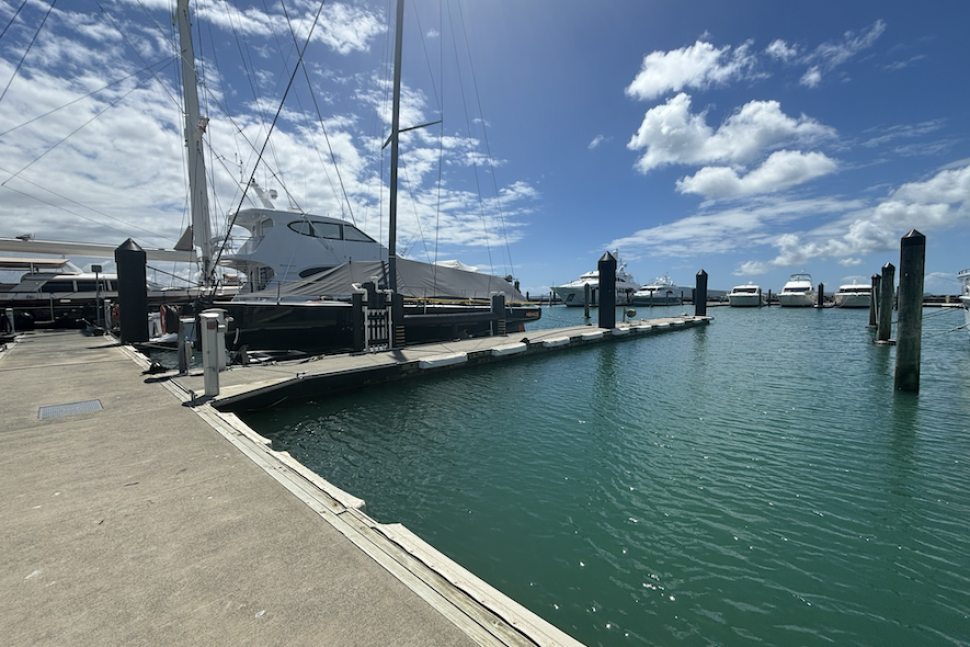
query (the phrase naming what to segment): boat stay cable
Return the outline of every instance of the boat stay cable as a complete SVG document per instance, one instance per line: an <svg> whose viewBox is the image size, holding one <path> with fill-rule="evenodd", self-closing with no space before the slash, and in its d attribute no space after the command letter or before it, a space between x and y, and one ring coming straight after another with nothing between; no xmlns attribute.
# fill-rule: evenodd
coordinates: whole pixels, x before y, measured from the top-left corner
<svg viewBox="0 0 970 647"><path fill-rule="evenodd" d="M264 153L283 108L287 96L295 78L320 17L323 7L322 2L308 31L307 38L300 52L297 63L293 70L273 120L270 126L256 162L250 175L250 180L244 188L237 207L229 225L230 231L237 218L252 183ZM217 265L226 246L225 239L215 254L213 266Z"/></svg>
<svg viewBox="0 0 970 647"><path fill-rule="evenodd" d="M28 0L23 0L20 6L15 12L8 23L0 34L0 40L2 40L7 31L11 27L23 8L26 4Z"/></svg>
<svg viewBox="0 0 970 647"><path fill-rule="evenodd" d="M485 146L486 157L489 167L489 172L496 198L496 204L509 261L509 274L514 276L514 266L510 247L502 202L501 194L498 188L493 156L491 154L487 128L481 103L481 96L478 87L473 60L469 52L468 57L470 74L478 109L479 119L482 125L482 134ZM465 41L466 50L469 46L466 24L461 4L459 2L458 10Z"/></svg>
<svg viewBox="0 0 970 647"><path fill-rule="evenodd" d="M133 86L133 87L103 109L51 146L38 156L0 183L0 186L6 186L7 182L15 178L76 134L97 119L103 114L116 106L120 103L136 90L140 88L147 79L145 79Z"/></svg>
<svg viewBox="0 0 970 647"><path fill-rule="evenodd" d="M128 236L131 229L141 230L153 238L166 239L167 237L139 226L130 224L116 217L100 211L25 178L20 177L20 181L28 183L61 199L93 212L103 217L120 222L126 226L125 230L110 226L90 217L68 209L61 205L56 204L6 185L0 185L9 190L75 216ZM0 167L0 172L10 173L6 169Z"/></svg>
<svg viewBox="0 0 970 647"><path fill-rule="evenodd" d="M482 223L484 234L484 239L490 270L489 276L492 276L493 268L494 267L491 250L491 245L489 241L487 223L482 195L481 185L478 172L478 164L476 160L474 167L475 170L474 175L476 188L478 195L479 213ZM459 85L468 136L472 137L471 123L469 117L467 102L465 100L464 82L461 70L460 65L456 65L457 78ZM449 8L448 14L452 32L455 33L452 13ZM457 40L453 39L456 63L459 60L457 48Z"/></svg>
<svg viewBox="0 0 970 647"><path fill-rule="evenodd" d="M2 102L13 81L17 76L27 56L44 26L55 5L57 0L52 0L50 5L41 22L24 52L24 53L14 70L3 91L0 95L0 102Z"/></svg>

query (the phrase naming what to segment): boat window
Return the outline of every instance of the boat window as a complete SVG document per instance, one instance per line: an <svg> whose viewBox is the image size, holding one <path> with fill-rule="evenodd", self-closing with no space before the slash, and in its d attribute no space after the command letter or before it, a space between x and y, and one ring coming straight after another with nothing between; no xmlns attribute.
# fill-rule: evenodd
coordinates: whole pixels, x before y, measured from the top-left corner
<svg viewBox="0 0 970 647"><path fill-rule="evenodd" d="M77 283L77 291L85 291L96 292L98 289L98 281L82 281L78 280Z"/></svg>
<svg viewBox="0 0 970 647"><path fill-rule="evenodd" d="M338 240L341 238L340 225L336 223L331 223L316 221L300 220L289 223L288 227L298 233L306 236Z"/></svg>
<svg viewBox="0 0 970 647"><path fill-rule="evenodd" d="M335 223L329 223L313 221L314 236L320 238L333 239L338 240L341 238L340 225Z"/></svg>
<svg viewBox="0 0 970 647"><path fill-rule="evenodd" d="M61 280L59 281L47 281L41 288L41 292L49 293L60 292L74 292L74 282L71 280Z"/></svg>
<svg viewBox="0 0 970 647"><path fill-rule="evenodd" d="M326 271L332 268L332 266L324 266L322 267L317 267L309 268L304 270L299 273L300 278L306 278L313 275Z"/></svg>
<svg viewBox="0 0 970 647"><path fill-rule="evenodd" d="M350 225L343 225L344 235L344 239L350 241L375 242L374 240L366 234L355 227Z"/></svg>
<svg viewBox="0 0 970 647"><path fill-rule="evenodd" d="M313 227L309 221L302 220L289 223L288 227L292 230L300 234L308 236L314 236Z"/></svg>

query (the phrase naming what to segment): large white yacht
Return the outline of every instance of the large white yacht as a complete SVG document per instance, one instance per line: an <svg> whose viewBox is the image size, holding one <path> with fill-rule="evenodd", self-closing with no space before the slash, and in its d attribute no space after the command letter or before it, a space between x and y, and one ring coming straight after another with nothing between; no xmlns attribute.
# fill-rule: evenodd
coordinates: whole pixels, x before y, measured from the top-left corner
<svg viewBox="0 0 970 647"><path fill-rule="evenodd" d="M248 230L249 237L236 252L223 253L220 263L246 275L247 281L240 292L249 293L275 288L326 271L351 260L365 262L387 260L387 249L351 223L336 218L275 209L268 207L240 210L233 224Z"/></svg>
<svg viewBox="0 0 970 647"><path fill-rule="evenodd" d="M580 278L565 285L552 287L553 292L559 297L566 306L577 307L584 306L586 284L591 287L590 306L597 306L599 302L599 274L598 269L582 274ZM614 250L613 255L617 260L616 281L615 285L616 305L630 305L632 295L641 287L626 270L626 264L620 262L618 250Z"/></svg>
<svg viewBox="0 0 970 647"><path fill-rule="evenodd" d="M783 307L810 307L815 306L816 294L811 275L804 271L803 272L792 274L789 280L778 295L779 305Z"/></svg>
<svg viewBox="0 0 970 647"><path fill-rule="evenodd" d="M631 296L631 305L641 307L675 305L681 305L684 298L692 298L694 288L676 285L665 273L664 277L659 277L649 284L643 286Z"/></svg>
<svg viewBox="0 0 970 647"><path fill-rule="evenodd" d="M854 283L852 284L842 285L834 297L834 304L836 307L849 308L869 308L872 296L871 291L871 285Z"/></svg>
<svg viewBox="0 0 970 647"><path fill-rule="evenodd" d="M729 305L733 307L760 307L767 304L767 296L763 294L760 286L749 283L750 284L735 286L728 295Z"/></svg>

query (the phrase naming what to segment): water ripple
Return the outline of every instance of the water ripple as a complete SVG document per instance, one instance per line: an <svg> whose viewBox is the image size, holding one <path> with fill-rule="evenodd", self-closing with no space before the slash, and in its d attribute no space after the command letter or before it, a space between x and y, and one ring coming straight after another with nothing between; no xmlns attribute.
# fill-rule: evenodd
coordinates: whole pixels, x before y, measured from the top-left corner
<svg viewBox="0 0 970 647"><path fill-rule="evenodd" d="M970 453L970 366L966 338L935 336L924 341L922 391L917 397L892 391L893 349L872 347L863 312L765 309L754 311L722 308L710 327L566 352L383 387L312 405L266 412L248 421L333 483L367 500L368 511L382 522L400 521L480 576L587 644L798 645L970 644L970 495L965 485ZM574 316L560 307L555 317Z"/></svg>

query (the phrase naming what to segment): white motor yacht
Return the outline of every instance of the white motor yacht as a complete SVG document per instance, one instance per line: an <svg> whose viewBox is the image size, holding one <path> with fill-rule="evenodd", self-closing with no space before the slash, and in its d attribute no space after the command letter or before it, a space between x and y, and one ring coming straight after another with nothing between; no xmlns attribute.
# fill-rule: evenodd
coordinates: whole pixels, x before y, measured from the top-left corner
<svg viewBox="0 0 970 647"><path fill-rule="evenodd" d="M279 287L334 268L351 260L364 262L388 260L387 249L351 223L337 218L309 214L301 212L275 209L270 199L255 182L251 186L263 207L239 210L232 224L246 229L250 235L237 251L228 251L221 256L220 265L227 266L245 275L247 280L240 292L251 293Z"/></svg>
<svg viewBox="0 0 970 647"><path fill-rule="evenodd" d="M552 290L562 301L566 306L577 307L584 306L586 285L590 285L590 306L597 306L599 302L599 274L598 269L582 274L579 279L561 286L553 286ZM641 287L626 270L626 264L620 262L618 250L614 250L613 254L617 261L616 282L615 286L616 305L627 305L631 303L631 297Z"/></svg>
<svg viewBox="0 0 970 647"><path fill-rule="evenodd" d="M642 307L674 305L682 305L684 298L692 298L694 288L676 285L666 274L647 285L643 286L632 295L631 305Z"/></svg>
<svg viewBox="0 0 970 647"><path fill-rule="evenodd" d="M729 305L733 307L760 307L767 304L767 296L763 294L760 286L749 283L746 285L735 286L728 295Z"/></svg>
<svg viewBox="0 0 970 647"><path fill-rule="evenodd" d="M781 291L778 296L779 305L783 307L810 307L815 306L816 294L811 275L804 271L792 275Z"/></svg>
<svg viewBox="0 0 970 647"><path fill-rule="evenodd" d="M834 297L834 304L836 307L849 308L869 308L872 296L871 291L871 285L859 284L854 282L854 284L842 285Z"/></svg>

